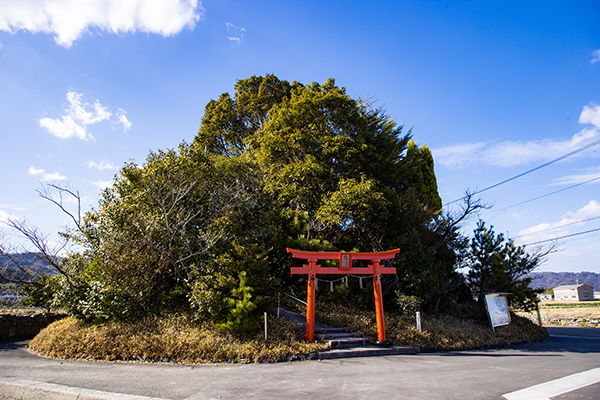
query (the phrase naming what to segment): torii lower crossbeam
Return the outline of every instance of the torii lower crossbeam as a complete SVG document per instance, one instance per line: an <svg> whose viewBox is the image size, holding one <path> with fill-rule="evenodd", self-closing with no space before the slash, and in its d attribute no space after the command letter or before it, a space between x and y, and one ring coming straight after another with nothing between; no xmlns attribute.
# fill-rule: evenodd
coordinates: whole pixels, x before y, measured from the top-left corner
<svg viewBox="0 0 600 400"><path fill-rule="evenodd" d="M315 282L317 274L362 274L373 275L373 280L376 314L378 336L378 340L383 343L386 339L382 299L381 280L381 274L395 274L397 268L381 266L380 261L384 259L392 259L401 251L398 249L382 252L359 252L355 253L337 252L317 252L298 250L287 248L287 252L292 254L294 258L304 259L309 262L300 268L292 267L291 274L308 274L307 304L306 327L306 342L314 342L315 310ZM317 264L318 260L335 260L339 260L339 268L323 267ZM352 267L352 260L367 260L371 262L368 267Z"/></svg>

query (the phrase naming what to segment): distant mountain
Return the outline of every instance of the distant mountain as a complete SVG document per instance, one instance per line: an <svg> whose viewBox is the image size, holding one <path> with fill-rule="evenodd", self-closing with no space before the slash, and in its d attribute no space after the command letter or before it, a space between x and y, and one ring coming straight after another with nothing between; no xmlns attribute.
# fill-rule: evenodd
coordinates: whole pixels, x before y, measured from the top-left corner
<svg viewBox="0 0 600 400"><path fill-rule="evenodd" d="M3 276L10 277L10 279L23 278L24 276L23 272L14 264L17 263L22 266L26 266L29 271L34 275L38 276L44 274L53 275L57 273L57 271L41 258L39 253L15 253L13 254L0 256L0 270Z"/></svg>
<svg viewBox="0 0 600 400"><path fill-rule="evenodd" d="M600 274L591 272L534 272L529 275L532 279L530 286L533 288L552 288L563 285L573 285L578 283L581 284L585 284L593 287L595 291L600 291Z"/></svg>

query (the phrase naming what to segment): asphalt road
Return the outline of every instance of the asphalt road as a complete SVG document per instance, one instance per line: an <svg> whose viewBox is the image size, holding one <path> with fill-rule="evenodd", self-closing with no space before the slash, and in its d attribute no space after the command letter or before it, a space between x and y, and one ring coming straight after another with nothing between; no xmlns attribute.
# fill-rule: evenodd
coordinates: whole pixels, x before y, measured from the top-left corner
<svg viewBox="0 0 600 400"><path fill-rule="evenodd" d="M0 399L4 400L13 397L31 398L45 390L46 395L38 398L50 398L49 392L57 399L93 398L141 400L148 397L163 399L309 399L522 399L549 398L548 393L561 400L588 399L600 400L600 329L588 328L549 328L551 339L545 342L498 349L314 361L302 361L276 364L216 365L182 366L169 363L129 363L66 361L43 358L30 353L26 348L27 341L0 342Z"/></svg>

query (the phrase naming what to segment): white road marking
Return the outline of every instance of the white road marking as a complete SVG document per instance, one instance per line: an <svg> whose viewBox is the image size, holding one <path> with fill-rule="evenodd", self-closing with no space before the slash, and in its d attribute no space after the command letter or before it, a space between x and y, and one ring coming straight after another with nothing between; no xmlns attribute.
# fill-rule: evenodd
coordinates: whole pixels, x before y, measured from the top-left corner
<svg viewBox="0 0 600 400"><path fill-rule="evenodd" d="M575 374L551 381L520 390L509 393L503 395L503 397L509 400L547 400L553 397L566 393L600 382L600 368L596 368L590 370Z"/></svg>
<svg viewBox="0 0 600 400"><path fill-rule="evenodd" d="M143 396L125 394L88 389L55 384L29 380L9 378L0 378L0 394L13 398L40 398L51 397L57 399L70 398L79 398L103 400L164 400L159 398Z"/></svg>

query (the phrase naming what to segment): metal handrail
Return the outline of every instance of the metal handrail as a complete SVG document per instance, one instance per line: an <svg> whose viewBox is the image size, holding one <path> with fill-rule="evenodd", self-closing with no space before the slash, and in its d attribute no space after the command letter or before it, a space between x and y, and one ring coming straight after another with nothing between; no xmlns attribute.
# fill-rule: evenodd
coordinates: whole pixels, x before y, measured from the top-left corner
<svg viewBox="0 0 600 400"><path fill-rule="evenodd" d="M307 305L307 303L306 302L299 299L287 293L284 292L280 292L283 294L292 299L305 305L306 307Z"/></svg>

